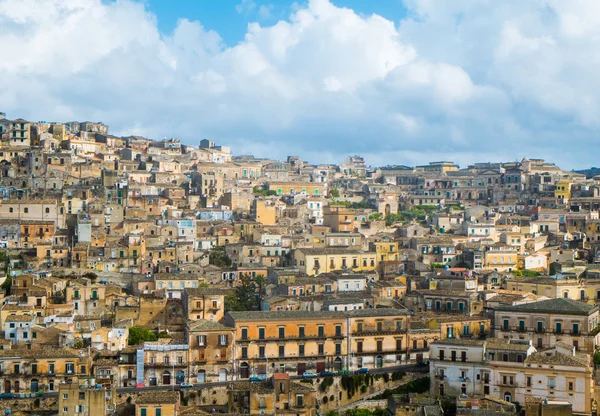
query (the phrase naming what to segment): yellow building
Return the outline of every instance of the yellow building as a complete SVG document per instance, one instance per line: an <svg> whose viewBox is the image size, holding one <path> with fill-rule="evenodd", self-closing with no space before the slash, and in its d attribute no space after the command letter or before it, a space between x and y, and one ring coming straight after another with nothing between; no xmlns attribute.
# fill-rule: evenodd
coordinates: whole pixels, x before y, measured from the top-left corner
<svg viewBox="0 0 600 416"><path fill-rule="evenodd" d="M345 270L357 272L374 271L377 267L377 254L374 252L366 252L351 250L340 248L319 248L315 249L305 248L294 250L294 264L300 271L312 276L322 273L328 273L337 270Z"/></svg>
<svg viewBox="0 0 600 416"><path fill-rule="evenodd" d="M277 221L277 209L276 202L271 199L254 199L253 205L254 217L257 223L259 223L264 226L269 225L275 225Z"/></svg>
<svg viewBox="0 0 600 416"><path fill-rule="evenodd" d="M144 392L140 394L136 402L136 416L176 416L179 414L180 402L180 395L178 391L160 390L161 391Z"/></svg>
<svg viewBox="0 0 600 416"><path fill-rule="evenodd" d="M377 256L377 261L380 262L391 261L395 261L399 260L399 249L398 242L388 241L380 241L378 242L370 243L370 250L376 252Z"/></svg>
<svg viewBox="0 0 600 416"><path fill-rule="evenodd" d="M316 415L317 395L316 389L311 385L291 381L288 374L275 373L268 381L262 383L242 382L235 383L228 386L228 409L230 414L270 415L274 414L288 416L309 416Z"/></svg>
<svg viewBox="0 0 600 416"><path fill-rule="evenodd" d="M60 384L58 398L58 407L60 415L69 416L92 416L113 415L116 409L116 393L115 389L98 388L91 382L82 380L78 383L70 383Z"/></svg>
<svg viewBox="0 0 600 416"><path fill-rule="evenodd" d="M230 375L233 370L233 358L232 354L233 350L234 329L223 325L216 321L202 320L187 323L186 332L190 354L189 381L192 383L198 383L222 381L231 379Z"/></svg>
<svg viewBox="0 0 600 416"><path fill-rule="evenodd" d="M22 393L43 391L54 392L58 391L59 385L64 382L70 382L77 383L77 380L87 378L90 374L91 360L85 353L82 357L77 350L65 348L55 349L46 348L38 349L0 350L0 371L2 375L2 392Z"/></svg>
<svg viewBox="0 0 600 416"><path fill-rule="evenodd" d="M518 252L513 248L502 243L498 243L488 248L485 253L484 267L487 269L491 269L497 271L512 271L517 269L518 263Z"/></svg>
<svg viewBox="0 0 600 416"><path fill-rule="evenodd" d="M270 371L302 375L306 371L342 370L358 367L379 367L395 365L401 360L400 356L406 347L406 333L409 318L408 311L395 309L385 308L381 309L360 309L349 311L299 311L230 312L226 315L225 324L235 329L234 370L242 379L254 375L267 376Z"/></svg>
<svg viewBox="0 0 600 416"><path fill-rule="evenodd" d="M568 203L571 197L571 189L573 184L571 182L562 180L564 181L560 181L556 184L555 195L558 204L564 204Z"/></svg>
<svg viewBox="0 0 600 416"><path fill-rule="evenodd" d="M309 195L325 195L326 191L326 184L322 183L308 182L268 182L268 190L275 191L277 195L288 195L299 194L303 193Z"/></svg>

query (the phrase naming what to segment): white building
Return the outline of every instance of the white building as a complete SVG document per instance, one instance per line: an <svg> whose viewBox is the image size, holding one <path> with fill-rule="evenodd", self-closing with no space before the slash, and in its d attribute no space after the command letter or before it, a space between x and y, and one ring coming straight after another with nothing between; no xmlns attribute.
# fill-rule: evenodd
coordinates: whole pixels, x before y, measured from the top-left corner
<svg viewBox="0 0 600 416"><path fill-rule="evenodd" d="M575 353L575 349L560 343L552 349L539 352L532 346L531 341L495 339L484 340L472 339L449 338L433 342L430 349L430 360L431 392L435 394L454 396L464 395L488 395L504 401L525 403L528 398L541 397L567 401L572 404L574 413L591 414L594 385L590 355Z"/></svg>

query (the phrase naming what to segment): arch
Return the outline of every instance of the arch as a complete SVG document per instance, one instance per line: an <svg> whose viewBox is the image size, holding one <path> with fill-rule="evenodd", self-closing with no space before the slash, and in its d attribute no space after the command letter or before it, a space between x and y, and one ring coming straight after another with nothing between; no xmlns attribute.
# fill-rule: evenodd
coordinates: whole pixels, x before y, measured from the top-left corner
<svg viewBox="0 0 600 416"><path fill-rule="evenodd" d="M14 384L14 391L15 393L19 393L20 389L20 383L19 381L15 381Z"/></svg>
<svg viewBox="0 0 600 416"><path fill-rule="evenodd" d="M171 383L171 373L167 371L164 371L162 375L162 384L165 385L170 385Z"/></svg>
<svg viewBox="0 0 600 416"><path fill-rule="evenodd" d="M206 374L205 370L198 370L197 377L197 382L200 383L204 383L206 380Z"/></svg>
<svg viewBox="0 0 600 416"><path fill-rule="evenodd" d="M505 401L510 402L512 402L512 396L510 392L505 392L503 397Z"/></svg>
<svg viewBox="0 0 600 416"><path fill-rule="evenodd" d="M342 359L339 357L337 357L334 361L334 369L339 371L340 370L342 369Z"/></svg>
<svg viewBox="0 0 600 416"><path fill-rule="evenodd" d="M185 381L185 371L181 370L178 370L175 377L176 379L176 383L179 384Z"/></svg>
<svg viewBox="0 0 600 416"><path fill-rule="evenodd" d="M243 362L240 366L240 377L243 378L248 378L249 376L249 365L247 362Z"/></svg>
<svg viewBox="0 0 600 416"><path fill-rule="evenodd" d="M383 365L384 361L382 356L380 355L376 357L376 367L379 368L383 367Z"/></svg>
<svg viewBox="0 0 600 416"><path fill-rule="evenodd" d="M38 379L35 379L35 378L31 380L30 385L30 391L33 393L35 393L39 391L39 383Z"/></svg>
<svg viewBox="0 0 600 416"><path fill-rule="evenodd" d="M227 369L223 368L219 370L219 381L227 381L228 373Z"/></svg>

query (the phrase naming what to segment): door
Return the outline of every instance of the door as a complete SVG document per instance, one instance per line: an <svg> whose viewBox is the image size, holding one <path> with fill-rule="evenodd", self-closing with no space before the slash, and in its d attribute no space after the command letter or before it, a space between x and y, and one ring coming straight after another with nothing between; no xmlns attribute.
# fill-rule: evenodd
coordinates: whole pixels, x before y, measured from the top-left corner
<svg viewBox="0 0 600 416"><path fill-rule="evenodd" d="M297 373L298 375L302 375L306 370L306 363L298 363L297 368Z"/></svg>
<svg viewBox="0 0 600 416"><path fill-rule="evenodd" d="M162 376L162 384L165 385L170 385L171 383L171 376L170 372L166 371L165 371Z"/></svg>
<svg viewBox="0 0 600 416"><path fill-rule="evenodd" d="M227 381L228 372L227 369L222 368L219 373L219 381Z"/></svg>
<svg viewBox="0 0 600 416"><path fill-rule="evenodd" d="M197 376L197 382L200 383L204 383L206 380L206 375L205 370L199 370Z"/></svg>
<svg viewBox="0 0 600 416"><path fill-rule="evenodd" d="M416 356L416 361L419 362L423 362L423 354L421 353L417 353Z"/></svg>
<svg viewBox="0 0 600 416"><path fill-rule="evenodd" d="M11 384L10 380L5 380L4 387L4 392L9 393L11 392Z"/></svg>
<svg viewBox="0 0 600 416"><path fill-rule="evenodd" d="M37 379L32 379L30 385L30 390L33 394L34 393L39 391L39 384Z"/></svg>
<svg viewBox="0 0 600 416"><path fill-rule="evenodd" d="M185 381L185 373L183 370L179 370L176 375L176 383L179 384Z"/></svg>
<svg viewBox="0 0 600 416"><path fill-rule="evenodd" d="M326 370L325 369L326 363L322 361L318 362L317 361L316 368L317 372L319 373Z"/></svg>

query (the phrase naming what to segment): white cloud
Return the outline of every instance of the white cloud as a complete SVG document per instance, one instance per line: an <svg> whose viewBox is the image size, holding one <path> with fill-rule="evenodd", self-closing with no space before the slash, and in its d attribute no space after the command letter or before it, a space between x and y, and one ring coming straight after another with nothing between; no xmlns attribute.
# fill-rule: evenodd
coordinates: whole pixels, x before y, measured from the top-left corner
<svg viewBox="0 0 600 416"><path fill-rule="evenodd" d="M264 4L259 7L258 14L259 17L264 20L268 19L272 17L272 12L274 8L275 7L271 4Z"/></svg>
<svg viewBox="0 0 600 416"><path fill-rule="evenodd" d="M238 13L243 13L253 11L256 7L256 3L252 0L242 0L235 8Z"/></svg>
<svg viewBox="0 0 600 416"><path fill-rule="evenodd" d="M133 132L156 138L175 135L190 144L206 137L232 146L235 152L253 151L266 157L299 154L315 161L340 160L348 153L363 152L374 163L423 163L434 158L454 159L461 163L493 158L552 157L567 168L594 164L600 118L600 82L596 75L600 61L600 5L590 0L517 0L473 2L469 0L405 0L409 16L398 24L377 15L364 16L325 0L310 0L306 6L297 6L289 17L272 25L250 24L244 40L231 48L223 44L220 35L182 17L172 34L160 34L154 16L139 2L128 0L107 3L100 0L0 0L0 80L1 109L11 117L53 120L89 119L105 121L117 135ZM240 13L256 12L260 18L272 17L269 6L242 0L235 9Z"/></svg>

